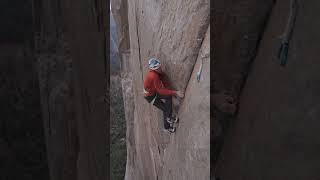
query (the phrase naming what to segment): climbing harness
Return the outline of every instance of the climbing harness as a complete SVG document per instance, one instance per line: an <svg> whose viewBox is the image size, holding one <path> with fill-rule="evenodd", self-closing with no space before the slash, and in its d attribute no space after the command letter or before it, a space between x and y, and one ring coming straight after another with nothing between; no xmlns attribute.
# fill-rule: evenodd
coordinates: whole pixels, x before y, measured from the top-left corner
<svg viewBox="0 0 320 180"><path fill-rule="evenodd" d="M157 97L158 97L156 93L153 99L152 99L150 103L153 105ZM150 93L144 89L143 88L143 93L146 94Z"/></svg>
<svg viewBox="0 0 320 180"><path fill-rule="evenodd" d="M286 28L282 36L282 39L280 48L278 53L278 57L280 60L280 65L283 66L287 63L288 53L289 46L289 42L291 38L295 22L296 18L297 10L297 0L291 0L290 5L290 12Z"/></svg>

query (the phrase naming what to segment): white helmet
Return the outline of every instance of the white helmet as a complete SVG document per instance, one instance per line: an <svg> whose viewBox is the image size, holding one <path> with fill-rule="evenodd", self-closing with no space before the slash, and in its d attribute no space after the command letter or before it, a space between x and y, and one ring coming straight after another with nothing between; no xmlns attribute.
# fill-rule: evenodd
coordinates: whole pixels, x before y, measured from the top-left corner
<svg viewBox="0 0 320 180"><path fill-rule="evenodd" d="M149 58L149 67L151 70L155 70L159 68L161 65L160 61L159 60L155 58L151 58L150 60Z"/></svg>

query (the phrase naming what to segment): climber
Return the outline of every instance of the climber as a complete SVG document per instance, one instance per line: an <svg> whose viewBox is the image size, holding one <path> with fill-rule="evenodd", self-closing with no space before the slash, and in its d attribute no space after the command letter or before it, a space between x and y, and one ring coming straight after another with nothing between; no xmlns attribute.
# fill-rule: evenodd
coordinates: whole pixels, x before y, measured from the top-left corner
<svg viewBox="0 0 320 180"><path fill-rule="evenodd" d="M183 99L184 95L185 94L181 91L177 91L169 89L169 83L165 80L164 76L165 76L162 70L160 61L159 60L155 58L151 58L149 61L149 69L150 69L144 81L144 96L147 101L163 111L163 116L164 126L165 130L171 133L175 133L176 129L173 125L177 120L178 119L176 116L172 115L172 96L177 96Z"/></svg>

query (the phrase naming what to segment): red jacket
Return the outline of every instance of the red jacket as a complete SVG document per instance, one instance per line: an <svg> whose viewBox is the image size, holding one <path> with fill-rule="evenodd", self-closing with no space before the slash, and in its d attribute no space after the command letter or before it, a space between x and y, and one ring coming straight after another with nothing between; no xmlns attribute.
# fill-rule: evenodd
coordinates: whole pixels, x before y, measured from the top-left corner
<svg viewBox="0 0 320 180"><path fill-rule="evenodd" d="M175 95L176 93L176 91L168 89L169 85L169 83L164 80L161 76L162 75L153 70L150 70L146 76L145 81L144 79L144 84L145 96L151 96L157 93L161 95Z"/></svg>

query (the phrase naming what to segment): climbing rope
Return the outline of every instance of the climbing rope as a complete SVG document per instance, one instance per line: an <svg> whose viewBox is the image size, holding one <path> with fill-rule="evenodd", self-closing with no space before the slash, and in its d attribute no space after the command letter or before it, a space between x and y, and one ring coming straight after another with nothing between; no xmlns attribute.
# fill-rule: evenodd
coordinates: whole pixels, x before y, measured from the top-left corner
<svg viewBox="0 0 320 180"><path fill-rule="evenodd" d="M280 63L282 67L283 66L287 63L289 44L289 42L291 38L295 22L297 11L297 4L296 0L291 0L290 5L290 12L286 28L282 36L282 39L280 48L278 54L278 58L280 59Z"/></svg>

